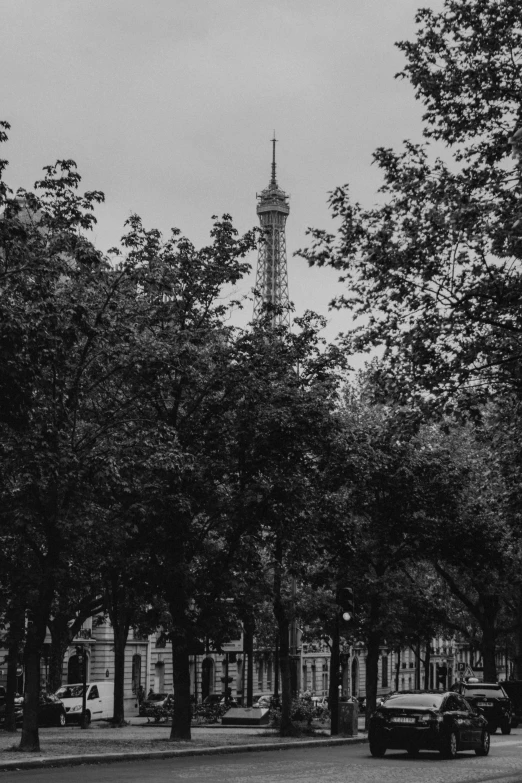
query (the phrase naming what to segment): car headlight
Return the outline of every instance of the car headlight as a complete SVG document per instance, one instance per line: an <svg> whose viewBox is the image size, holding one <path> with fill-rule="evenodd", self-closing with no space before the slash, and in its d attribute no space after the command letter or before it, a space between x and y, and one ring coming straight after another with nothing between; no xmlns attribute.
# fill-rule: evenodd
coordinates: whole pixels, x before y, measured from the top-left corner
<svg viewBox="0 0 522 783"><path fill-rule="evenodd" d="M70 712L77 712L82 710L82 705L78 705L71 707Z"/></svg>

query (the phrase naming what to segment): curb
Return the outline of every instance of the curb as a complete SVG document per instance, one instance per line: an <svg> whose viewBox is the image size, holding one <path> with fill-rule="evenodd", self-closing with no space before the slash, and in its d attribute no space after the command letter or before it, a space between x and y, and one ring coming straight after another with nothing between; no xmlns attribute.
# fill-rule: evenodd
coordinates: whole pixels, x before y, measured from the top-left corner
<svg viewBox="0 0 522 783"><path fill-rule="evenodd" d="M181 757L235 754L239 753L284 750L296 748L312 748L335 745L352 745L366 743L367 737L351 737L347 738L332 738L321 740L290 741L279 743L254 744L219 746L208 748L159 751L97 754L66 756L58 756L50 758L0 762L0 771L85 765L140 760L150 760Z"/></svg>

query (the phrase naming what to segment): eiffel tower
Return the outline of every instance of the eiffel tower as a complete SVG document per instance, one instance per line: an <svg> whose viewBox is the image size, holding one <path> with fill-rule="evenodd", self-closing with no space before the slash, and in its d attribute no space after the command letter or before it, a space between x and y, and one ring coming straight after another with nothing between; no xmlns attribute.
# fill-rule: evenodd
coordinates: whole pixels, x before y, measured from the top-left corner
<svg viewBox="0 0 522 783"><path fill-rule="evenodd" d="M290 310L285 231L286 220L289 213L289 196L278 186L276 178L276 141L275 132L272 141L272 164L271 177L268 187L256 195L258 201L257 212L265 238L259 249L255 288L257 293L254 303L254 320L260 316L264 304L269 303L277 307L279 311L274 316L274 325L284 324L290 327Z"/></svg>

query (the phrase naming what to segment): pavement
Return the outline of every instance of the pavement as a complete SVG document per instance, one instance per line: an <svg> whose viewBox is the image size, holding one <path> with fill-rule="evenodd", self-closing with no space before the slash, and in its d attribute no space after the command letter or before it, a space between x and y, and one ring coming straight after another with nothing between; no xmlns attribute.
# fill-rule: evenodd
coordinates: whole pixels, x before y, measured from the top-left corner
<svg viewBox="0 0 522 783"><path fill-rule="evenodd" d="M55 748L49 755L22 754L17 758L13 758L12 747L19 741L20 733L14 735L0 732L0 750L9 752L10 759L0 759L0 773L24 770L70 766L109 764L116 762L163 760L171 758L250 753L264 751L275 751L350 745L366 742L366 735L362 733L356 737L340 737L320 736L315 738L281 739L277 731L264 727L224 727L218 724L192 728L193 739L198 743L191 747L179 747L166 750L135 750L127 749L122 752L103 752L97 749L107 742L108 730L93 723L89 730L71 729L76 733L67 736L68 729L40 729L40 741L44 754L46 749L46 740L59 736L62 747L70 744L77 749L81 745L87 752L77 752L57 753ZM131 747L135 737L135 744L139 746L144 738L154 744L155 738L166 739L170 730L165 724L148 723L145 718L130 718L128 728L112 730L111 737L124 738ZM364 719L360 719L361 731L364 725ZM205 747L205 736L209 738ZM233 742L237 737L238 743Z"/></svg>

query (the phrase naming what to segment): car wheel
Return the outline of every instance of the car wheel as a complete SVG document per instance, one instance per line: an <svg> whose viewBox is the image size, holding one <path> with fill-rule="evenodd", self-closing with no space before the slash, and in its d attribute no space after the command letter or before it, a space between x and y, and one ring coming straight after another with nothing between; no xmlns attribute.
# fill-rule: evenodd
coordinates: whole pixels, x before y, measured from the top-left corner
<svg viewBox="0 0 522 783"><path fill-rule="evenodd" d="M370 745L370 752L372 756L376 758L381 758L385 756L386 750L386 746L381 742L377 742L374 740L370 740L369 747Z"/></svg>
<svg viewBox="0 0 522 783"><path fill-rule="evenodd" d="M495 734L497 730L498 726L494 724L490 724L488 727L489 733L491 734Z"/></svg>
<svg viewBox="0 0 522 783"><path fill-rule="evenodd" d="M476 755L481 756L486 756L489 754L490 746L490 735L487 729L483 733L481 739L481 743L480 747L475 749Z"/></svg>
<svg viewBox="0 0 522 783"><path fill-rule="evenodd" d="M63 727L66 725L66 717L64 713L63 712L59 714L58 721L58 726Z"/></svg>
<svg viewBox="0 0 522 783"><path fill-rule="evenodd" d="M457 736L453 730L448 736L444 738L443 743L440 750L441 754L444 758L451 759L456 758L458 745Z"/></svg>
<svg viewBox="0 0 522 783"><path fill-rule="evenodd" d="M509 735L511 732L511 723L509 719L508 719L501 724L501 731L503 735Z"/></svg>

